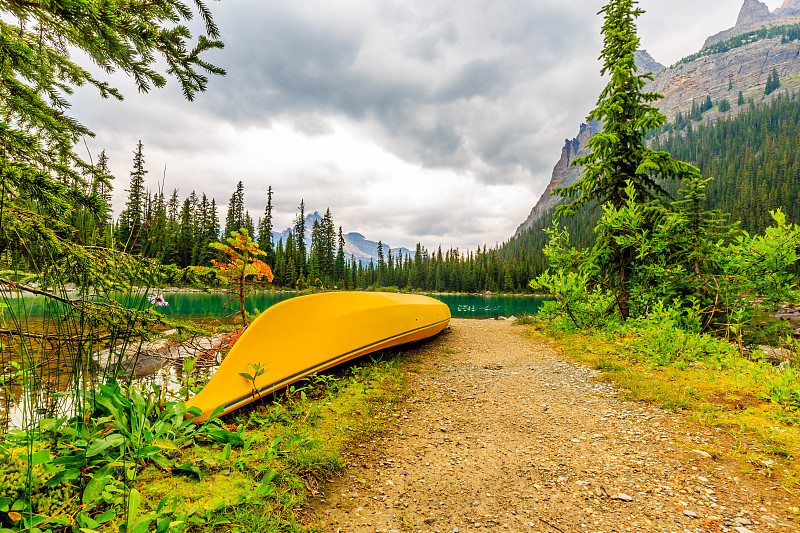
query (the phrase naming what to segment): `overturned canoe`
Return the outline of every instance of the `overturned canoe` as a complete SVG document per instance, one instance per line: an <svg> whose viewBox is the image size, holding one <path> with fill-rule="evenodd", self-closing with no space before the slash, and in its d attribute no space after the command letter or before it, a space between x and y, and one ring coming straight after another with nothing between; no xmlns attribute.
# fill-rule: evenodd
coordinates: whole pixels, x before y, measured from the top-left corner
<svg viewBox="0 0 800 533"><path fill-rule="evenodd" d="M200 407L200 421L207 418L221 405L225 414L310 375L330 368L365 354L433 336L446 328L451 316L449 309L442 301L421 295L367 292L329 292L298 297L278 303L258 316L234 345L205 387L187 403L187 407ZM239 373L254 375L257 368L267 369L252 381Z"/></svg>

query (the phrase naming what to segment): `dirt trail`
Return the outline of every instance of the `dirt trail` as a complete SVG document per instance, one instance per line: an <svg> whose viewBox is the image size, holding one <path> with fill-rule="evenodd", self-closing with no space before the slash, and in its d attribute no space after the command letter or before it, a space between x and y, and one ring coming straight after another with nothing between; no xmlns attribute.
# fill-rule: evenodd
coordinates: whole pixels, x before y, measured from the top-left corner
<svg viewBox="0 0 800 533"><path fill-rule="evenodd" d="M556 533L585 532L755 532L800 531L800 522L793 521L787 510L800 502L763 476L746 476L726 457L713 458L699 449L726 449L734 444L728 433L692 424L680 415L619 398L619 392L608 384L596 381L596 371L566 362L543 341L523 336L525 328L502 320L452 320L449 332L420 347L419 371L410 373L412 395L401 407L389 433L352 451L348 472L329 488L328 495L314 510L325 531L345 533L410 531L459 533L483 530Z"/></svg>

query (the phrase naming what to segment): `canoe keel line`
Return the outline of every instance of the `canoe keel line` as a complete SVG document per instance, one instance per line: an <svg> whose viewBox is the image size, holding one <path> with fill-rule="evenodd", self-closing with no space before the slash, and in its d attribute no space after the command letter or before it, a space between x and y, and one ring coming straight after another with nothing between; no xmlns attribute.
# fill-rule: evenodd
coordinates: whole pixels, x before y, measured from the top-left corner
<svg viewBox="0 0 800 533"><path fill-rule="evenodd" d="M367 292L332 292L303 296L278 303L258 316L234 345L206 386L187 403L187 407L200 407L199 420L205 420L221 405L225 414L315 373L323 371L369 353L430 337L442 331L450 321L450 309L441 301L421 295ZM251 381L239 373L255 374L256 368L267 369Z"/></svg>

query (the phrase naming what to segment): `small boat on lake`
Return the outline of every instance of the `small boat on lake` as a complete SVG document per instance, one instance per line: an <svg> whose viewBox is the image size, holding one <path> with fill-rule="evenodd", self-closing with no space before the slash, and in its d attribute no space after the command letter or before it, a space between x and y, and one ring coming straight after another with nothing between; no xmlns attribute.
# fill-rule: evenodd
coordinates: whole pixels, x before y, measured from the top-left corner
<svg viewBox="0 0 800 533"><path fill-rule="evenodd" d="M199 420L205 420L221 405L225 414L308 376L328 369L363 355L436 335L448 325L451 315L448 306L440 301L423 295L369 292L329 292L298 297L278 303L259 315L236 342L206 386L187 402L187 407L200 407Z"/></svg>

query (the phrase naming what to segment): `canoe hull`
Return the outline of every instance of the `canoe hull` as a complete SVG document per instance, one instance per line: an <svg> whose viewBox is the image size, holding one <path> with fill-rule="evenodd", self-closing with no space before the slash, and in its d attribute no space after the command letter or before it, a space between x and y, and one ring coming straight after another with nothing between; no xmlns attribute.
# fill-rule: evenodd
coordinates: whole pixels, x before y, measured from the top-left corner
<svg viewBox="0 0 800 533"><path fill-rule="evenodd" d="M450 312L446 304L423 295L363 292L331 292L303 296L278 303L265 311L249 326L230 351L207 385L187 403L188 407L198 406L202 412L200 420L206 419L218 406L223 406L223 415L312 374L320 372L366 354L436 335L449 324ZM241 372L252 374L258 365L267 370L253 381L241 376Z"/></svg>

